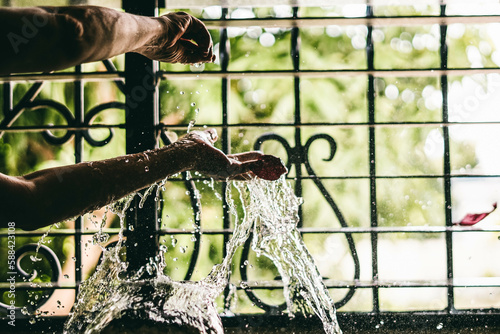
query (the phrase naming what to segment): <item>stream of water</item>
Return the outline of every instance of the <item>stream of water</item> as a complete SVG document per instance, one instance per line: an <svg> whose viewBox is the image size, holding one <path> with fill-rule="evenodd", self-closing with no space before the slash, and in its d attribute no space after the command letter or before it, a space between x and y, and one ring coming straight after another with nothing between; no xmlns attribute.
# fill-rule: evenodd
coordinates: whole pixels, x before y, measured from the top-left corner
<svg viewBox="0 0 500 334"><path fill-rule="evenodd" d="M100 333L117 319L126 316L150 320L152 323L185 329L179 332L210 333L220 334L224 332L215 301L227 285L232 259L237 249L243 245L253 231L252 249L260 256L265 256L271 259L278 269L284 284L284 292L289 316L298 312L317 315L322 322L326 334L338 334L342 333L337 322L334 305L310 254L307 249L296 227L298 222L298 209L302 200L296 197L289 183L282 176L279 180L270 182L259 179L242 182L231 182L239 193L239 198L233 199L229 186L226 196L231 212L235 217L235 225L232 237L226 246L227 254L221 263L215 266L206 278L197 282L186 281L176 282L162 272L165 266L162 253L132 276L126 273L127 265L121 258L122 240L113 248L104 252L103 259L93 275L81 285L74 310L65 326L65 333ZM128 205L122 205L118 211L121 220ZM242 217L237 216L237 205L241 205L244 213ZM149 274L147 278L142 278L145 270Z"/></svg>

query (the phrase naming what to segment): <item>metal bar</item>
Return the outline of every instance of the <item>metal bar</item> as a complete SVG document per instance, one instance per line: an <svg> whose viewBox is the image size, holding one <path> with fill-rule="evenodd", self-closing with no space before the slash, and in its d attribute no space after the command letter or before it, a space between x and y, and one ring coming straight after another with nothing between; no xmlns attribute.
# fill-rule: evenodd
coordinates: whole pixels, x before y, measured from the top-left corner
<svg viewBox="0 0 500 334"><path fill-rule="evenodd" d="M300 124L302 123L301 116L300 77L295 74L293 78L294 86L294 122L295 128L294 139L295 143L293 161L295 169L295 177L296 179L294 192L297 197L302 197L302 164L305 160L301 136L301 129ZM293 26L291 34L291 50L290 55L292 59L294 73L300 73L300 33L299 28ZM303 223L303 211L302 206L299 206L298 214L300 218L297 227L302 227ZM293 18L298 18L298 8L293 6Z"/></svg>
<svg viewBox="0 0 500 334"><path fill-rule="evenodd" d="M75 220L75 231L74 238L75 256L76 260L75 265L75 283L78 287L82 280L82 270L81 266L82 262L82 254L81 235L83 224L83 220L81 216ZM84 84L79 80L74 82L74 107L75 125L78 126L84 122ZM84 150L83 143L83 135L81 131L76 131L74 137L75 163L79 163L83 161ZM81 65L77 65L75 70L78 74L82 71ZM75 301L77 296L75 295Z"/></svg>
<svg viewBox="0 0 500 334"><path fill-rule="evenodd" d="M437 77L445 74L449 75L458 76L482 74L500 73L500 68L494 67L488 68L450 68L445 70L437 68L394 69L344 69L312 70L302 69L299 73L291 69L287 70L246 71L228 71L224 72L214 71L206 71L198 73L161 71L159 75L163 78L170 77L175 77L175 79L186 79L195 80L201 78L212 78L225 77L238 79L252 77L292 77L297 76L311 78L323 78L350 77L364 75L372 75L375 77Z"/></svg>
<svg viewBox="0 0 500 334"><path fill-rule="evenodd" d="M370 227L378 227L377 206L376 177L376 148L375 127L368 127L369 143L369 163L370 185ZM375 124L375 94L374 81L375 79L373 75L368 75L367 100L368 98L368 119L370 124ZM372 259L372 279L377 282L378 279L378 233L371 233ZM374 67L374 49L372 36L373 28L372 26L368 26L366 53L367 59L367 68L371 71ZM378 286L374 286L372 290L373 297L373 312L378 313L380 312L379 294ZM367 7L367 16L369 17L373 16L373 7L369 4Z"/></svg>
<svg viewBox="0 0 500 334"><path fill-rule="evenodd" d="M453 226L452 217L451 177L450 144L449 127L445 125L443 128L444 152L443 163L444 185L444 199L445 221L446 227ZM453 279L453 233L448 229L445 236L446 244L447 274L447 279ZM446 74L442 74L440 79L442 98L442 117L443 123L448 123L448 78ZM441 69L445 70L447 67L448 53L446 41L447 29L447 25L441 23L440 28L440 57ZM454 291L453 287L448 287L448 299L447 312L454 312ZM442 18L446 15L446 5L442 4L440 9Z"/></svg>
<svg viewBox="0 0 500 334"><path fill-rule="evenodd" d="M230 86L230 78L226 77L222 77L221 81L222 119L221 142L221 148L224 153L230 153L230 135L228 126L229 120L229 109L228 102ZM220 29L219 56L221 72L227 72L230 58L229 50L230 49L228 33L226 28ZM225 182L222 182L221 186L223 211L222 209L222 220L223 228L226 229L230 227L230 216L229 207L225 195L229 185ZM226 286L223 293L224 303L225 308L229 306L230 291L229 286ZM223 236L223 241L222 254L223 258L228 254L225 246L229 241L230 236L225 234ZM224 20L228 18L228 10L226 8L222 10L221 19ZM229 272L228 280L231 274Z"/></svg>
<svg viewBox="0 0 500 334"><path fill-rule="evenodd" d="M13 91L12 84L9 82L3 84L3 112L4 116L7 116L9 112L13 109ZM1 128L0 131L2 131Z"/></svg>
<svg viewBox="0 0 500 334"><path fill-rule="evenodd" d="M433 233L435 234L450 231L454 233L469 233L473 232L484 233L496 233L500 232L500 228L486 228L471 226L411 226L389 227L382 227L349 227L327 228L302 227L298 229L302 234L327 234L334 233L338 234L353 233L363 234L368 233L417 233L426 234ZM185 235L191 235L196 231L192 229L177 229L167 228L158 230L158 235L180 234ZM216 235L232 234L234 229L229 228L225 229L202 229L203 234ZM74 230L62 229L49 232L51 237L64 237L74 235ZM20 237L38 237L44 235L47 231L20 231L15 233ZM109 228L102 231L111 235L116 235L121 232L119 228ZM98 230L82 231L81 235L94 235ZM0 237L5 237L9 235L7 232L0 232Z"/></svg>
<svg viewBox="0 0 500 334"><path fill-rule="evenodd" d="M356 17L352 18L340 17L316 17L288 18L263 18L241 19L215 20L205 19L204 22L209 29L217 29L223 27L247 27L258 26L270 28L288 28L297 27L301 28L316 27L323 27L331 25L349 26L354 25L363 25L375 27L402 26L429 25L436 24L445 25L461 23L462 24L476 24L499 23L499 15L473 16L474 15L455 16L425 16L392 16L382 17L378 16Z"/></svg>
<svg viewBox="0 0 500 334"><path fill-rule="evenodd" d="M379 234L384 233L414 233L427 234L431 233L435 234L450 231L454 233L468 233L472 232L485 233L496 233L500 232L500 228L484 228L472 226L453 226L449 227L441 226L402 226L400 227L374 227L320 228L303 228L297 229L303 234L338 234L353 233L362 234L375 233ZM191 235L196 231L192 229L174 229L169 228L165 229L160 229L157 234L162 235L177 234L180 235ZM228 228L226 229L201 229L202 233L208 235L229 235L233 233L233 229ZM47 231L20 231L15 233L20 237L33 237L45 235ZM50 231L50 237L69 236L74 235L74 230L64 229ZM111 235L117 235L121 229L117 228L109 228L101 230ZM82 231L81 235L94 235L98 230L88 230ZM9 235L7 232L0 232L0 237L5 237Z"/></svg>
<svg viewBox="0 0 500 334"><path fill-rule="evenodd" d="M20 81L25 82L52 81L73 81L77 80L94 81L104 81L115 80L124 81L124 72L108 73L110 72L83 72L79 73L73 72L65 72L63 73L57 73L29 74L18 74L6 76L0 76L0 82L16 82Z"/></svg>
<svg viewBox="0 0 500 334"><path fill-rule="evenodd" d="M166 79L172 77L179 79L199 80L201 78L219 78L223 77L237 79L251 77L293 77L322 78L349 77L363 75L372 75L376 77L431 77L445 75L462 76L466 75L483 74L500 73L500 68L492 67L487 68L448 68L444 70L439 68L393 69L342 69L320 70L313 70L301 69L299 73L292 70L243 71L224 71L182 72L159 71L158 76L162 79ZM124 72L111 73L107 72L90 72L80 74L70 73L34 74L4 76L0 76L0 82L11 82L70 81L80 80L89 81L110 81L108 80L120 81L124 80Z"/></svg>
<svg viewBox="0 0 500 334"><path fill-rule="evenodd" d="M158 63L136 53L129 53L125 55L126 105L126 153L136 153L157 147L157 128L159 115L158 102L158 92L156 76L158 69ZM149 259L156 256L159 249L157 203L151 195L140 208L140 199L136 197L131 205L131 210L126 213L127 224L133 226L134 232L127 234L127 259L130 271L136 271L148 263ZM156 2L153 0L138 2L131 0L123 0L123 9L127 12L140 15L153 16L157 14Z"/></svg>
<svg viewBox="0 0 500 334"><path fill-rule="evenodd" d="M317 127L321 126L343 128L394 128L403 127L407 128L412 127L430 127L434 128L438 127L458 125L500 125L500 121L482 122L441 122L443 121L436 122L387 122L349 123L314 122L310 122L297 124L293 123L243 123L221 124L209 124L213 127L220 127L224 126L229 127L257 127L261 128L266 127ZM159 126L163 128L168 128L172 129L177 128L187 128L188 124L181 124L173 125L160 123Z"/></svg>
<svg viewBox="0 0 500 334"><path fill-rule="evenodd" d="M261 128L270 127L324 127L347 128L394 128L403 127L407 128L424 127L438 127L460 125L460 126L467 125L475 126L480 125L500 125L500 121L492 121L490 122L401 122L386 122L364 123L341 123L319 122L312 122L296 124L292 123L238 123L228 124L222 123L210 124L210 126L215 128L224 127L230 128L235 127L257 127ZM0 132L42 132L48 130L66 130L73 131L95 129L109 129L113 128L122 129L126 129L126 124L93 124L91 125L71 126L61 125L20 126L12 127L0 127ZM157 129L183 129L187 128L189 124L167 124L161 123L157 125Z"/></svg>

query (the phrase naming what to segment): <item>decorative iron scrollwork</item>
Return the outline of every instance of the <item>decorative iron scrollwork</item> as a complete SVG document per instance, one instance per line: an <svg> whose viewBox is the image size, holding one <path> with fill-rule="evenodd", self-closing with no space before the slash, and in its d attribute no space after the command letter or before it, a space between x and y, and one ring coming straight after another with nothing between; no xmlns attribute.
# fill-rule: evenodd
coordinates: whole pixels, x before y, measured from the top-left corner
<svg viewBox="0 0 500 334"><path fill-rule="evenodd" d="M92 125L92 121L98 116L98 114L108 109L120 109L125 110L125 104L121 102L109 102L95 106L86 113L83 124L77 124L74 116L67 106L59 102L52 100L35 100L37 101L28 102L24 107L33 110L46 108L55 110L64 118L68 127L73 127L84 126L89 127ZM49 130L45 130L42 134L43 138L49 143L53 145L61 145L69 141L74 135L76 131L74 130L67 130L64 135L59 137L55 135ZM112 128L108 128L109 134L104 140L97 140L91 137L90 129L82 130L83 136L89 144L95 147L101 147L110 142L113 137L114 133Z"/></svg>
<svg viewBox="0 0 500 334"><path fill-rule="evenodd" d="M346 220L330 194L313 169L309 160L309 150L313 142L317 140L326 140L329 144L330 148L328 157L323 159L325 161L331 161L336 153L337 147L334 138L327 134L317 134L309 138L304 146L298 145L293 148L289 145L286 139L277 134L269 133L261 136L257 139L254 145L254 150L259 150L264 142L272 140L280 143L286 151L287 155L286 165L289 171L293 163L298 169L303 163L308 174L322 194L338 219L341 227L348 227ZM254 293L250 287L244 290L248 297L259 307L272 314L279 312L285 308L284 304L276 306L267 304L261 301ZM360 264L356 249L355 243L351 233L344 233L349 247L354 264L354 280L360 279ZM339 308L343 306L351 299L355 292L356 288L352 286L343 298L335 303L335 307ZM241 264L247 260L251 243L247 240L244 247L241 258ZM240 269L242 280L247 280L247 266L241 266ZM301 182L300 179L295 182Z"/></svg>

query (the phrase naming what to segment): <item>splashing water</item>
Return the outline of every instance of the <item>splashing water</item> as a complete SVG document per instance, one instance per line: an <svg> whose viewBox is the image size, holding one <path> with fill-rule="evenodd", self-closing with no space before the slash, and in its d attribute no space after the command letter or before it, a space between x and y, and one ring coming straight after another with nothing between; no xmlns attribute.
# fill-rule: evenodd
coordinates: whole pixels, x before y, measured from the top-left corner
<svg viewBox="0 0 500 334"><path fill-rule="evenodd" d="M278 269L285 285L284 292L290 317L297 312L314 313L321 319L326 334L342 334L337 322L335 309L332 301L310 254L307 250L296 227L298 220L298 209L302 201L295 196L291 187L283 178L272 182L256 179L246 182L233 182L234 187L238 190L244 213L242 218L238 220L235 202L228 186L226 196L231 214L235 215L235 228L231 239L226 246L227 254L221 264L215 265L209 275L199 282L177 282L163 274L164 264L163 251L137 272L133 274L126 274L127 264L120 259L121 238L116 247L104 252L103 260L92 277L82 284L74 310L65 326L65 333L100 333L105 327L108 331L121 318L130 317L143 320L157 327L164 325L170 329L179 327L179 332L209 333L220 334L224 332L215 301L227 285L232 259L237 249L244 244L253 228L254 238L251 249L270 258ZM125 205L119 217L123 220L124 210L129 206ZM148 272L150 276L144 280L143 273Z"/></svg>

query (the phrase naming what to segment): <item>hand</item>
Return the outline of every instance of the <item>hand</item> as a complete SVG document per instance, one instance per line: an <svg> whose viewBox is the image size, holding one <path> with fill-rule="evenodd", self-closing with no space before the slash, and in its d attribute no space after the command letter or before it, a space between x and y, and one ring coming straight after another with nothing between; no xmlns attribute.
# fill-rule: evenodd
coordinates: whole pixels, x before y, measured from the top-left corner
<svg viewBox="0 0 500 334"><path fill-rule="evenodd" d="M174 63L192 64L203 62L213 62L215 58L212 47L212 39L205 25L198 19L184 12L174 12L162 16L157 19L165 26L166 35L156 41L156 45L150 45L142 53L149 58L165 62Z"/></svg>
<svg viewBox="0 0 500 334"><path fill-rule="evenodd" d="M226 180L230 179L241 180L247 180L253 177L258 176L267 180L275 180L288 171L280 159L270 155L265 155L261 152L256 151L227 155L213 146L218 138L217 133L215 129L209 129L204 131L192 131L173 144L180 146L190 152L185 156L192 159L189 163L189 169L198 171L217 180Z"/></svg>

